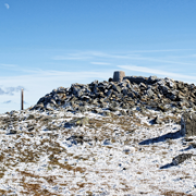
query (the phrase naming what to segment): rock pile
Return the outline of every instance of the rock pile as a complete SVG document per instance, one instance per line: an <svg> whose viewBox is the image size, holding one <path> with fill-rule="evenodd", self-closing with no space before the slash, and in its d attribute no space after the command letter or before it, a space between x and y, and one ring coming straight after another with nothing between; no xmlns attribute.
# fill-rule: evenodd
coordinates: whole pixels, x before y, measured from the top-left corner
<svg viewBox="0 0 196 196"><path fill-rule="evenodd" d="M70 88L59 87L58 89L55 89L50 93L39 99L38 103L31 109L42 110L52 110L65 109L65 110L77 112L77 111L84 112L93 108L97 107L101 108L105 108L111 111L124 110L129 110L135 107L142 109L140 110L147 108L165 112L171 110L183 110L189 108L196 109L196 86L193 84L188 84L180 81L176 81L169 78L157 78L156 76L144 77L140 77L132 76L130 77L124 77L122 82L114 82L110 77L110 80L101 82L95 81L91 83L86 85L82 84L72 84Z"/></svg>

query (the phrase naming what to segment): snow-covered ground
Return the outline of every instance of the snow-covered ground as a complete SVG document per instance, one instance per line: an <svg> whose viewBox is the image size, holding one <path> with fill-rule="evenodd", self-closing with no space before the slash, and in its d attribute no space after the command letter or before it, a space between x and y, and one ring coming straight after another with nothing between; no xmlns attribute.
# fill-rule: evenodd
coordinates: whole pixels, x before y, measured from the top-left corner
<svg viewBox="0 0 196 196"><path fill-rule="evenodd" d="M191 153L196 154L196 150L190 146L190 143L184 142L180 124L181 114L172 112L162 113L151 110L139 111L133 109L130 114L122 115L118 112L111 113L108 112L105 116L100 113L87 112L74 114L70 112L60 111L47 112L33 111L28 110L15 112L0 115L0 191L1 195L90 195L120 195L127 196L142 195L157 196L164 195L168 196L175 195L196 195L196 157L194 156L178 165L172 165L172 159L178 155L184 153ZM160 123L155 123L155 118L159 115Z"/></svg>

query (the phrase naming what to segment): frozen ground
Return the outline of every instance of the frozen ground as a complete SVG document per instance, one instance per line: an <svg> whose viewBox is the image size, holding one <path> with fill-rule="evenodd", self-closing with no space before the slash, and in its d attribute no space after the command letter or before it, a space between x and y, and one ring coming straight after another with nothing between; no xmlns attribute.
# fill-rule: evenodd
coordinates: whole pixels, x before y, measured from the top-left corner
<svg viewBox="0 0 196 196"><path fill-rule="evenodd" d="M172 165L172 159L178 155L184 153L191 153L196 154L195 149L187 142L183 142L183 136L180 132L181 128L180 124L181 114L176 112L162 113L151 110L140 111L132 110L130 114L122 115L118 112L111 113L105 111L106 115L100 113L90 112L78 113L74 114L70 112L58 111L48 112L32 111L24 110L0 115L0 195L79 195L108 195L127 196L142 195L157 196L164 195L168 196L175 195L175 196L184 195L189 196L196 195L196 171L195 167L196 161L195 155L178 165ZM159 115L160 122L157 124L154 119Z"/></svg>

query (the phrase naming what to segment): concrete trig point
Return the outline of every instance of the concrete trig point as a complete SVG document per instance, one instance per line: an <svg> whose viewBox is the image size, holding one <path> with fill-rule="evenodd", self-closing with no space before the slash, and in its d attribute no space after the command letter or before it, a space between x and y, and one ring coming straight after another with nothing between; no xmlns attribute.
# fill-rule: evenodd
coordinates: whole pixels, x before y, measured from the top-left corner
<svg viewBox="0 0 196 196"><path fill-rule="evenodd" d="M113 81L116 82L122 82L122 81L125 76L125 72L123 71L115 71L113 75Z"/></svg>

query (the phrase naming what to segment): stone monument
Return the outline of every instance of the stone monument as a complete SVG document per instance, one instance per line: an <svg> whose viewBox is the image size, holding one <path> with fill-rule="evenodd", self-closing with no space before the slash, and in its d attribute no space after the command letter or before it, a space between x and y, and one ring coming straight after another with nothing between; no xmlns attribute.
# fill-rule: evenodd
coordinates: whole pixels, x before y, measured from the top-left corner
<svg viewBox="0 0 196 196"><path fill-rule="evenodd" d="M122 82L122 81L125 76L125 72L121 71L115 71L113 75L113 81L116 82Z"/></svg>

